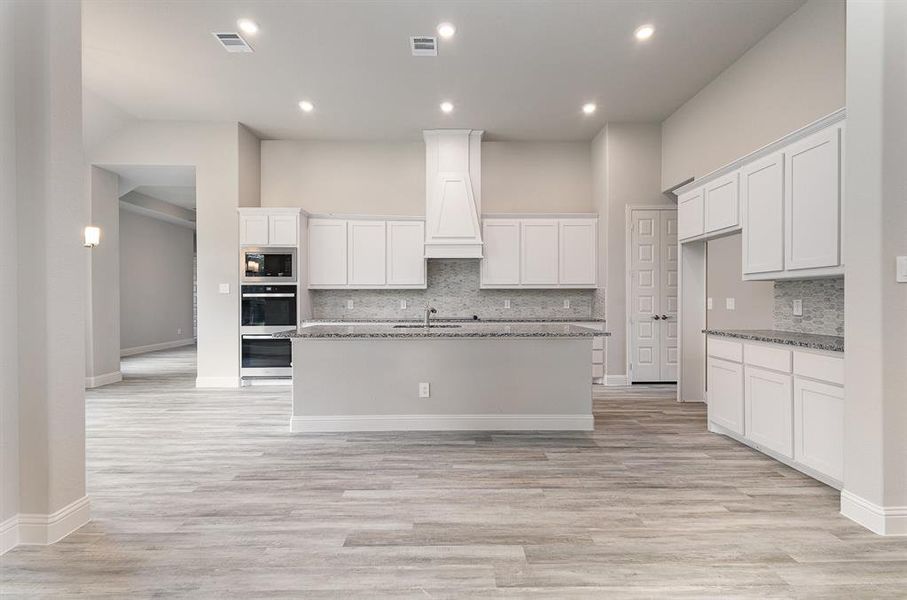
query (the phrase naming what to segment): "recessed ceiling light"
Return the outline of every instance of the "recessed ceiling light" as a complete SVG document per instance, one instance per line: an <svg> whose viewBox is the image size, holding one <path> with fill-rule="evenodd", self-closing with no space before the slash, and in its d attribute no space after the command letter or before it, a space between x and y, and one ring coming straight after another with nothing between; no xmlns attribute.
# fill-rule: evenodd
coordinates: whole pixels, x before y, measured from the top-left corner
<svg viewBox="0 0 907 600"><path fill-rule="evenodd" d="M455 33L456 29L453 24L447 22L443 22L437 26L437 31L439 35L443 38L447 39L452 37Z"/></svg>
<svg viewBox="0 0 907 600"><path fill-rule="evenodd" d="M440 104L440 108L442 112L446 113L450 113L454 110L454 106L451 102L445 101Z"/></svg>
<svg viewBox="0 0 907 600"><path fill-rule="evenodd" d="M306 113L311 112L315 109L313 103L307 100L303 100L298 103L300 109Z"/></svg>
<svg viewBox="0 0 907 600"><path fill-rule="evenodd" d="M248 34L253 35L257 33L259 29L258 25L252 20L243 18L237 21L237 25L243 32Z"/></svg>
<svg viewBox="0 0 907 600"><path fill-rule="evenodd" d="M647 40L653 36L655 29L651 24L646 24L639 27L635 30L634 34L637 40L643 41Z"/></svg>
<svg viewBox="0 0 907 600"><path fill-rule="evenodd" d="M592 103L587 103L582 106L582 109L583 113L588 114L586 115L591 114L595 112L597 107L596 108L596 104Z"/></svg>

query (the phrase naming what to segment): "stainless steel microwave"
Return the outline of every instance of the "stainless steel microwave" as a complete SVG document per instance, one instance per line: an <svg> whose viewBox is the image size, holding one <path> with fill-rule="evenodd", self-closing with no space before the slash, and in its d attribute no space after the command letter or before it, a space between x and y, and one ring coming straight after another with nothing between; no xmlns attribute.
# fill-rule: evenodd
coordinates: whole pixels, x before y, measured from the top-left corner
<svg viewBox="0 0 907 600"><path fill-rule="evenodd" d="M242 283L295 283L297 279L297 253L296 248L284 247L278 247L258 248L246 247L241 249L241 262L240 269Z"/></svg>

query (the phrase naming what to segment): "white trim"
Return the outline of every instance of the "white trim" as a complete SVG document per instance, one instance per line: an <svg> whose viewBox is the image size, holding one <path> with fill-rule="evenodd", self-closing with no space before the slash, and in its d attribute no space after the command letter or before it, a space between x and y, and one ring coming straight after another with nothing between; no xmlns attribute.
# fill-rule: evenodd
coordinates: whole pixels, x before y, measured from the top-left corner
<svg viewBox="0 0 907 600"><path fill-rule="evenodd" d="M426 414L424 415L359 415L295 416L291 417L291 432L345 432L368 431L462 431L466 430L497 431L591 431L595 428L592 414L510 414L462 415Z"/></svg>
<svg viewBox="0 0 907 600"><path fill-rule="evenodd" d="M196 377L196 388L236 388L240 387L241 380L240 377Z"/></svg>
<svg viewBox="0 0 907 600"><path fill-rule="evenodd" d="M616 387L629 385L629 380L627 374L621 375L607 375L603 378L605 386L612 386Z"/></svg>
<svg viewBox="0 0 907 600"><path fill-rule="evenodd" d="M161 350L175 348L194 344L196 340L193 338L186 338L184 339L176 340L123 349L120 350L120 356L123 357L128 356Z"/></svg>
<svg viewBox="0 0 907 600"><path fill-rule="evenodd" d="M53 544L67 536L86 524L90 521L90 501L86 495L51 514L18 514L18 544L23 545L42 545Z"/></svg>
<svg viewBox="0 0 907 600"><path fill-rule="evenodd" d="M538 218L545 219L599 219L599 213L558 213L482 213L482 219L534 219Z"/></svg>
<svg viewBox="0 0 907 600"><path fill-rule="evenodd" d="M122 381L122 374L118 369L117 371L95 376L85 376L85 388L87 389L99 387L110 384Z"/></svg>
<svg viewBox="0 0 907 600"><path fill-rule="evenodd" d="M841 514L877 534L889 536L907 536L907 506L879 506L846 490L841 490Z"/></svg>
<svg viewBox="0 0 907 600"><path fill-rule="evenodd" d="M18 523L19 515L17 514L0 523L0 555L4 554L13 548L18 544L19 536Z"/></svg>

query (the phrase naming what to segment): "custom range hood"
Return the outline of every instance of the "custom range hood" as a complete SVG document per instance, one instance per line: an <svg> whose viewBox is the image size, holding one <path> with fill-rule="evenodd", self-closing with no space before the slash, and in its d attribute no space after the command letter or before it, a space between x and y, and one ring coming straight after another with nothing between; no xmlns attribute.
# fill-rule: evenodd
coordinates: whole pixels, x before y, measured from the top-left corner
<svg viewBox="0 0 907 600"><path fill-rule="evenodd" d="M424 252L426 258L483 258L480 217L481 211L481 139L483 134L481 130L448 129L423 131L426 148L426 228Z"/></svg>

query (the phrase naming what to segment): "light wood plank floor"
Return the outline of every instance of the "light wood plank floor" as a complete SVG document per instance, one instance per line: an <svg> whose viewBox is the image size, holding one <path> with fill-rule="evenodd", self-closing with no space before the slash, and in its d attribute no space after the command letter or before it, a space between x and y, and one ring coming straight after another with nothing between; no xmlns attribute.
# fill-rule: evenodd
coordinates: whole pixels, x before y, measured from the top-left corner
<svg viewBox="0 0 907 600"><path fill-rule="evenodd" d="M194 350L179 349L125 359L125 382L88 392L88 485L94 520L74 535L51 547L19 547L2 558L2 594L10 597L203 598L907 598L907 539L881 538L838 515L838 493L739 444L706 431L703 405L674 403L674 388L596 389L594 433L442 433L293 435L288 432L289 388L281 387L220 391L194 389Z"/></svg>

